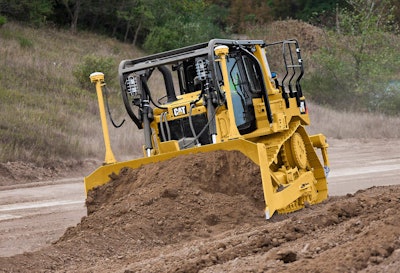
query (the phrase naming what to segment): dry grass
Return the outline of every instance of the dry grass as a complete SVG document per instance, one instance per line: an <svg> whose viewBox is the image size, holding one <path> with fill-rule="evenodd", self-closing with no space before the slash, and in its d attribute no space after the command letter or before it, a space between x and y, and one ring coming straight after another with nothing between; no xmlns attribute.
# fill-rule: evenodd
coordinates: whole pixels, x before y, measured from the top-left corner
<svg viewBox="0 0 400 273"><path fill-rule="evenodd" d="M105 56L114 58L116 65L114 75L106 75L106 80L117 76L118 65L121 60L140 56L141 52L130 46L111 39L88 33L81 33L75 36L66 31L54 29L33 29L9 22L0 29L0 107L2 111L0 122L0 162L20 160L31 161L44 164L58 159L73 158L102 157L103 138L99 120L97 101L94 90L82 90L72 75L72 71L80 62L85 55L94 54L100 58ZM116 153L128 153L128 148L137 149L137 141L140 137L131 124L117 132L112 132L111 139L119 144L115 146ZM121 98L114 91L110 102L117 117L125 115ZM118 90L116 86L109 89Z"/></svg>
<svg viewBox="0 0 400 273"><path fill-rule="evenodd" d="M116 40L88 33L71 34L67 31L55 29L33 29L13 23L7 23L0 30L0 162L23 160L42 164L61 159L103 158L104 154L103 136L99 118L97 100L94 90L82 90L72 75L72 71L85 55L92 54L111 57L116 61L115 75L106 75L106 79L117 76L118 65L121 60L133 58L143 55L140 51ZM339 138L399 138L400 119L370 114L345 113L331 110L311 104L312 132L324 132L328 137ZM118 86L110 86L111 93L110 103L114 119L118 122L125 118L126 122L122 128L116 129L109 125L112 147L118 160L122 160L141 155L142 131L138 131L125 112ZM271 29L267 34L274 36ZM310 41L315 37L310 34Z"/></svg>
<svg viewBox="0 0 400 273"><path fill-rule="evenodd" d="M377 139L400 138L400 117L390 117L377 113L363 113L365 114L358 113L334 110L316 105L308 102L311 120L311 125L309 129L310 133L316 133L323 132L327 137L339 139L349 138L366 139L374 138Z"/></svg>

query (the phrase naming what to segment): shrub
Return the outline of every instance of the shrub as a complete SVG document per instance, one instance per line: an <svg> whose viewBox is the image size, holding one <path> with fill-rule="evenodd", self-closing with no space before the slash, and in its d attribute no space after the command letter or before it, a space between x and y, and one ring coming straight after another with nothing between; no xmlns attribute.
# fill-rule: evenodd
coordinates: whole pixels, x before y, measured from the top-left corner
<svg viewBox="0 0 400 273"><path fill-rule="evenodd" d="M305 78L304 83L311 99L320 104L328 104L338 109L357 111L376 111L394 115L399 113L398 106L398 93L391 91L385 91L385 87L391 79L397 80L400 61L398 54L399 48L397 35L389 32L392 28L389 18L378 8L367 8L363 0L355 0L351 2L353 6L353 11L343 10L339 15L340 31L328 31L326 37L326 46L318 53L313 54L313 60L317 65L317 72ZM381 3L389 3L386 0Z"/></svg>
<svg viewBox="0 0 400 273"><path fill-rule="evenodd" d="M22 37L17 37L19 43L22 49L23 48L31 48L33 47L33 43L30 39L20 36Z"/></svg>
<svg viewBox="0 0 400 273"><path fill-rule="evenodd" d="M87 55L83 58L82 62L77 65L73 71L73 74L81 86L83 88L89 90L94 90L89 78L90 74L94 72L101 72L105 74L106 80L108 84L112 84L116 82L116 77L115 77L117 69L115 66L115 62L112 58L108 57L104 57L92 55Z"/></svg>
<svg viewBox="0 0 400 273"><path fill-rule="evenodd" d="M2 27L6 22L7 24L7 18L3 16L0 15L0 27Z"/></svg>

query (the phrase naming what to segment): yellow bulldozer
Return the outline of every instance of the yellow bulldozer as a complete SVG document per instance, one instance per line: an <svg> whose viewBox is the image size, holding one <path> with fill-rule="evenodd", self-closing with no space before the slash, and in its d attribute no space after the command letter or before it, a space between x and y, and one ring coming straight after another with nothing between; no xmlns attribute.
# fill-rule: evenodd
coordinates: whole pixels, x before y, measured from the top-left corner
<svg viewBox="0 0 400 273"><path fill-rule="evenodd" d="M119 77L123 100L127 113L134 123L144 133L143 157L129 161L117 162L111 149L103 100L104 74L97 72L90 75L91 82L95 83L98 97L106 150L105 160L104 164L84 179L86 193L92 189L108 182L110 174L115 173L126 167L137 168L143 165L167 160L181 155L208 152L218 150L239 151L259 166L265 203L265 215L268 220L274 213L289 213L302 208L306 205L319 203L328 197L326 179L329 169L326 137L321 134L309 136L305 129L310 122L307 106L300 84L304 70L299 46L297 41L293 39L268 44L262 40L238 40L214 39L207 42L131 60L123 60L119 66ZM269 64L269 51L278 46L279 60L273 62L282 64L282 72L271 71ZM162 85L151 82L162 81Z"/></svg>

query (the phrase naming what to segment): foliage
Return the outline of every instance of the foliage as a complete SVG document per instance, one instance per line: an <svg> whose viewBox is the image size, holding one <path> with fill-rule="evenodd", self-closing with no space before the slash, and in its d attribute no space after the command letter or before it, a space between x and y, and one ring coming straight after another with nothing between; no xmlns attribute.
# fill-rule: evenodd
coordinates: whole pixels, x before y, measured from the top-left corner
<svg viewBox="0 0 400 273"><path fill-rule="evenodd" d="M143 47L150 52L156 52L168 50L196 43L204 42L212 38L221 37L222 33L214 24L213 19L208 16L209 13L213 14L213 7L205 4L202 0L188 1L190 0L182 1L178 0L170 1L168 8L162 7L162 0L153 0L151 8L154 13L154 19L155 17L154 26L150 31L145 40Z"/></svg>
<svg viewBox="0 0 400 273"><path fill-rule="evenodd" d="M124 37L124 42L126 42L128 38L129 33L133 31L134 35L132 44L135 45L137 42L138 37L142 29L149 29L153 26L155 19L154 15L151 9L144 0L129 0L127 1L121 1L121 7L117 11L117 17L125 23L126 27Z"/></svg>
<svg viewBox="0 0 400 273"><path fill-rule="evenodd" d="M112 0L106 1L86 0L0 0L0 14L4 14L10 19L27 22L37 26L45 23L49 23L68 28L75 34L79 30L88 30L114 37L125 42L130 42L152 52L174 48L194 42L204 41L210 38L226 36L230 33L245 33L262 26L274 20L287 19L287 18L298 19L315 24L332 27L336 27L338 20L338 11L348 7L350 12L358 8L353 6L346 0L203 0L171 0L167 1L157 0ZM391 0L392 22L400 23L400 1Z"/></svg>
<svg viewBox="0 0 400 273"><path fill-rule="evenodd" d="M15 19L33 24L34 26L38 26L42 25L46 22L48 17L52 15L53 11L53 1L51 0L0 0L0 9L1 13Z"/></svg>
<svg viewBox="0 0 400 273"><path fill-rule="evenodd" d="M264 1L253 0L249 1L244 5L242 0L233 0L230 7L229 11L229 15L227 21L232 29L236 33L244 33L248 30L253 28L258 25L263 25L268 22L272 21L274 18L274 14L272 8Z"/></svg>
<svg viewBox="0 0 400 273"><path fill-rule="evenodd" d="M391 80L386 86L381 84L381 92L372 93L370 102L372 108L378 112L386 113L391 114L398 114L400 107L400 80Z"/></svg>
<svg viewBox="0 0 400 273"><path fill-rule="evenodd" d="M93 55L87 55L83 57L81 62L77 65L73 71L74 76L82 88L89 90L94 90L92 85L89 79L90 74L94 72L101 72L112 77L106 79L111 84L115 82L115 77L111 76L116 74L116 68L115 63L113 58Z"/></svg>
<svg viewBox="0 0 400 273"><path fill-rule="evenodd" d="M1 16L0 14L0 27L4 25L6 22L7 24L7 18L5 16Z"/></svg>
<svg viewBox="0 0 400 273"><path fill-rule="evenodd" d="M288 19L286 18L298 19L320 25L331 26L335 24L335 20L336 10L337 7L344 7L346 4L346 0L268 0L268 3L271 9L271 13L273 14L273 19Z"/></svg>
<svg viewBox="0 0 400 273"><path fill-rule="evenodd" d="M142 53L128 45L106 37L85 32L84 35L72 35L68 30L58 29L50 27L34 28L11 21L0 28L0 107L1 111L0 120L0 162L15 161L27 161L41 165L49 163L62 159L73 159L77 160L90 157L100 157L104 156L102 148L103 138L99 116L99 111L95 92L85 92L70 71L84 62L82 56L90 55L93 51L93 45L97 45L96 50L96 56L101 59L105 56L113 58L111 62L115 63L123 59L139 57ZM110 136L116 156L141 150L139 143L142 137L142 133L134 131L134 126L127 126L117 129L110 126ZM118 123L125 113L120 95L109 81L115 79L118 67L114 66L105 76L106 81L109 91L109 104L114 118ZM25 47L19 46L21 36L33 43L32 47ZM84 79L90 86L90 90L95 90L87 74ZM96 66L95 70L101 69Z"/></svg>
<svg viewBox="0 0 400 273"><path fill-rule="evenodd" d="M22 48L33 48L33 44L32 40L29 39L25 37L20 36L18 37L17 38L19 43Z"/></svg>
<svg viewBox="0 0 400 273"><path fill-rule="evenodd" d="M388 104L376 100L390 100L390 96L382 95L386 84L398 70L400 63L397 53L400 48L398 44L392 41L392 36L388 35L385 31L393 28L393 23L390 19L392 14L384 7L391 1L383 0L378 2L373 0L347 0L353 9L344 9L340 15L340 29L328 32L327 38L328 46L319 53L314 55L315 62L319 64L318 73L314 73L306 83L311 93L311 97L314 101L325 104L329 104L337 108L370 111L380 111L395 115L399 110L392 107L382 107Z"/></svg>

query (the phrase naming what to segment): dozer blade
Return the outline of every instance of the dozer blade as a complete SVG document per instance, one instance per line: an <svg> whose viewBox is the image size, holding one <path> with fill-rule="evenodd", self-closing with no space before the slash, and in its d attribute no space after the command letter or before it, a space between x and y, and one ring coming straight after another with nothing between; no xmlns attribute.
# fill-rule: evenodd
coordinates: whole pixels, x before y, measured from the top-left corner
<svg viewBox="0 0 400 273"><path fill-rule="evenodd" d="M88 176L84 178L85 190L86 194L95 187L105 184L110 180L109 176L113 173L118 174L122 168L128 167L131 168L138 168L143 165L164 161L182 155L209 152L218 150L235 151L239 151L250 159L260 167L262 186L266 208L264 209L267 220L277 211L284 213L294 211L304 206L304 202L317 203L326 199L326 181L319 182L316 180L312 171L304 172L300 176L289 183L285 183L284 187L278 183L283 181L277 180L273 172L270 168L271 163L267 159L275 156L268 156L268 147L263 143L256 143L246 140L241 139L231 140L231 141L191 148L183 150L122 162L105 165L100 167ZM318 195L318 189L322 192ZM310 141L307 145L311 145Z"/></svg>

